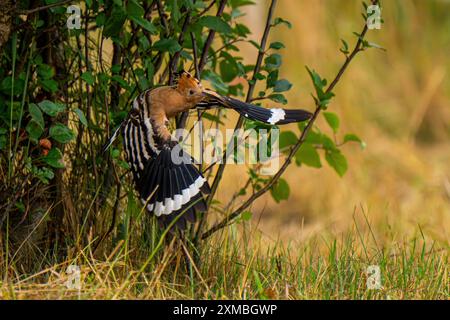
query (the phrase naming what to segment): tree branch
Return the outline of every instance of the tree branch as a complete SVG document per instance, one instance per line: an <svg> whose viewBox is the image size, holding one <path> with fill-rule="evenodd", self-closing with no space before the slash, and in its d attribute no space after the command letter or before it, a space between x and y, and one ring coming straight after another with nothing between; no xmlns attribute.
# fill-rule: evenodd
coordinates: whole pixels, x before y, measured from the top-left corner
<svg viewBox="0 0 450 320"><path fill-rule="evenodd" d="M62 6L71 2L74 2L74 0L66 0L56 3L54 3L40 7L28 10L18 10L17 12L18 14L27 15L37 12L49 9L50 8Z"/></svg>
<svg viewBox="0 0 450 320"><path fill-rule="evenodd" d="M230 214L203 234L202 237L203 240L211 236L211 235L227 226L230 222L236 218L256 200L268 191L279 179L288 167L290 164L293 158L306 139L308 133L311 129L322 109L316 102L316 108L312 117L305 128L302 132L296 144L292 147L288 156L284 163L277 173L272 178L267 185L255 193L240 206L237 210ZM336 76L327 89L326 93L332 92L332 91L339 82L351 62L358 53L363 50L363 41L368 29L367 25L365 25L363 30L360 35L354 49L350 55L346 57L345 62L339 70ZM375 0L371 2L376 5L379 0Z"/></svg>
<svg viewBox="0 0 450 320"><path fill-rule="evenodd" d="M260 72L262 63L265 53L265 49L267 41L271 27L273 15L276 7L277 0L272 0L269 9L266 22L265 28L261 39L260 48L258 54L257 59L253 73L252 79L247 93L246 102L249 102L252 98L254 92L257 79L256 80L256 75ZM220 182L222 178L226 162L227 154L225 151L222 157L222 161L218 169L211 188L211 192L207 199L207 203L208 209L200 221L199 226L197 230L197 234L196 239L200 236L203 227L207 218L208 211L217 190ZM243 125L244 118L240 115L235 127L235 131L239 129ZM228 144L227 149L231 146L232 141Z"/></svg>
<svg viewBox="0 0 450 320"><path fill-rule="evenodd" d="M246 102L250 102L252 98L255 88L257 80L256 75L260 72L261 66L265 53L265 49L267 41L271 26L273 14L274 12L277 0L272 0L267 17L265 29L262 37L259 50L257 59L253 73L252 80L249 86L246 98ZM208 198L208 207L211 202L216 192L223 175L225 169L226 161L226 152L224 152L221 163L219 167L212 185L211 189L211 193ZM235 131L239 129L242 125L244 120L244 116L240 115L235 127Z"/></svg>

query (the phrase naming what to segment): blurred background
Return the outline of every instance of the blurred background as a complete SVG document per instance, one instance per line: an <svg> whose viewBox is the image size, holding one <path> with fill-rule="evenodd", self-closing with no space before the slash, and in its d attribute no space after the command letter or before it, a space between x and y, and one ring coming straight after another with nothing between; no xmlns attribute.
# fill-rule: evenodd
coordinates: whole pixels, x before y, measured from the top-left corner
<svg viewBox="0 0 450 320"><path fill-rule="evenodd" d="M384 21L381 30L369 31L368 40L384 47L387 51L372 49L362 53L356 58L335 90L336 97L329 107L341 117L340 139L349 132L358 134L368 145L363 151L357 144L344 146L343 151L349 162L349 170L342 179L323 161L324 169L290 166L284 177L291 185L291 197L279 205L267 194L252 206L254 224L267 239L301 241L315 235L338 234L347 230L367 216L377 237L382 242L385 234L398 241L417 235L421 229L425 237L448 243L450 226L450 98L449 60L450 46L450 1L439 0L423 1L383 0L382 17ZM271 41L281 40L286 44L280 76L288 79L295 85L287 95L290 106L313 110L313 102L310 93L314 90L304 65L315 69L324 77L331 81L345 58L339 51L341 38L353 45L356 39L352 32L360 32L363 25L360 1L324 0L306 1L280 0L275 14L292 22L292 29L281 27L271 34ZM225 202L245 182L244 167L227 166L225 173L226 182L219 188L218 197ZM258 7L248 6L244 20L252 26L254 40L258 41L263 31L268 1L257 1ZM240 49L249 60L254 59L257 53L252 46L242 45ZM318 123L321 130L329 130L322 117ZM299 131L294 125L291 130Z"/></svg>

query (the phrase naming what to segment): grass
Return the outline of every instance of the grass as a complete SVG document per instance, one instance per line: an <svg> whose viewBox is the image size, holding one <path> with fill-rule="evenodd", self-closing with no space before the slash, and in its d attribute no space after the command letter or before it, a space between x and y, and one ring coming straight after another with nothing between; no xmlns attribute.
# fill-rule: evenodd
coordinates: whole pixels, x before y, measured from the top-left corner
<svg viewBox="0 0 450 320"><path fill-rule="evenodd" d="M195 263L192 250L188 250L188 259L176 241L165 241L166 245L158 248L160 238L152 233L146 241L135 232L129 232L125 239L118 240L111 247L111 239L104 243L109 248L94 257L91 245L77 252L69 260L57 264L50 258L41 265L36 265L34 273L22 274L18 265L9 267L8 280L0 282L0 299L7 299L447 299L450 295L448 253L448 245L430 242L419 226L414 237L397 241L393 239L391 230L387 229L382 241L374 234L367 216L363 214L363 223L358 222L356 215L352 227L338 236L329 233L315 236L303 243L272 241L259 232L248 222L242 222L230 228L203 245L199 253L199 262ZM381 289L367 289L367 268L372 265L379 266L381 273ZM65 283L71 279L67 269L69 265L77 265L80 269L80 289L68 289ZM186 258L190 261L186 269Z"/></svg>

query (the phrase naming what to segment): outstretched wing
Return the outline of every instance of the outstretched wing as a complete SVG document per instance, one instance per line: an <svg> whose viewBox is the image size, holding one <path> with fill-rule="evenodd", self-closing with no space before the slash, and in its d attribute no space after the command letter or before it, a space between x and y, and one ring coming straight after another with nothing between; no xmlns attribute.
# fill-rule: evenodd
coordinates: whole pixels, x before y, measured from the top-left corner
<svg viewBox="0 0 450 320"><path fill-rule="evenodd" d="M176 225L181 229L185 229L186 225L186 220L190 222L195 222L196 212L202 212L206 211L206 203L203 195L210 192L208 184L206 180L193 164L190 157L186 154L179 159L179 152L173 149L163 148L157 156L148 160L144 169L136 181L136 188L139 193L141 201L146 207L147 211L151 212L157 216L162 224L166 226L183 212L183 214L177 221Z"/></svg>
<svg viewBox="0 0 450 320"><path fill-rule="evenodd" d="M191 157L184 153L177 143L172 141L169 147L159 139L150 119L141 112L137 112L133 109L124 123L122 133L124 138L123 140L126 157L132 171L136 189L142 202L148 212L156 216L161 225L167 226L182 213L184 214L177 219L176 226L180 229L185 229L187 221L194 223L196 212L206 211L206 205L203 195L209 192L209 186L204 178L191 161Z"/></svg>

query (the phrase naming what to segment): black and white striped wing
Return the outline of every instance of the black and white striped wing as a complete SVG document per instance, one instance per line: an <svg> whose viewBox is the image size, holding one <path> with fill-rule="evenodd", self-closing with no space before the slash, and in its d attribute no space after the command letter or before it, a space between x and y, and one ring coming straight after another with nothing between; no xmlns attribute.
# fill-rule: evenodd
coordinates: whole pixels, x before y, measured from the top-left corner
<svg viewBox="0 0 450 320"><path fill-rule="evenodd" d="M191 161L191 157L185 154L182 160L173 161L172 153L176 156L172 149L155 144L154 132L150 121L143 118L141 113L131 111L123 127L123 142L127 160L132 170L136 189L139 194L142 204L146 206L147 211L154 214L162 225L166 226L183 212L182 216L177 220L176 225L181 229L185 229L186 221L195 222L196 212L202 212L206 210L206 205L203 195L209 193L209 186L205 179Z"/></svg>
<svg viewBox="0 0 450 320"><path fill-rule="evenodd" d="M210 192L208 184L206 180L192 163L173 161L171 149L166 148L161 150L155 158L150 159L140 177L136 182L136 187L140 195L141 201L146 207L147 211L151 212L158 217L160 222L166 226L183 212L176 225L182 229L186 228L186 219L190 222L195 222L196 212L204 212L206 209L206 204L203 195Z"/></svg>

